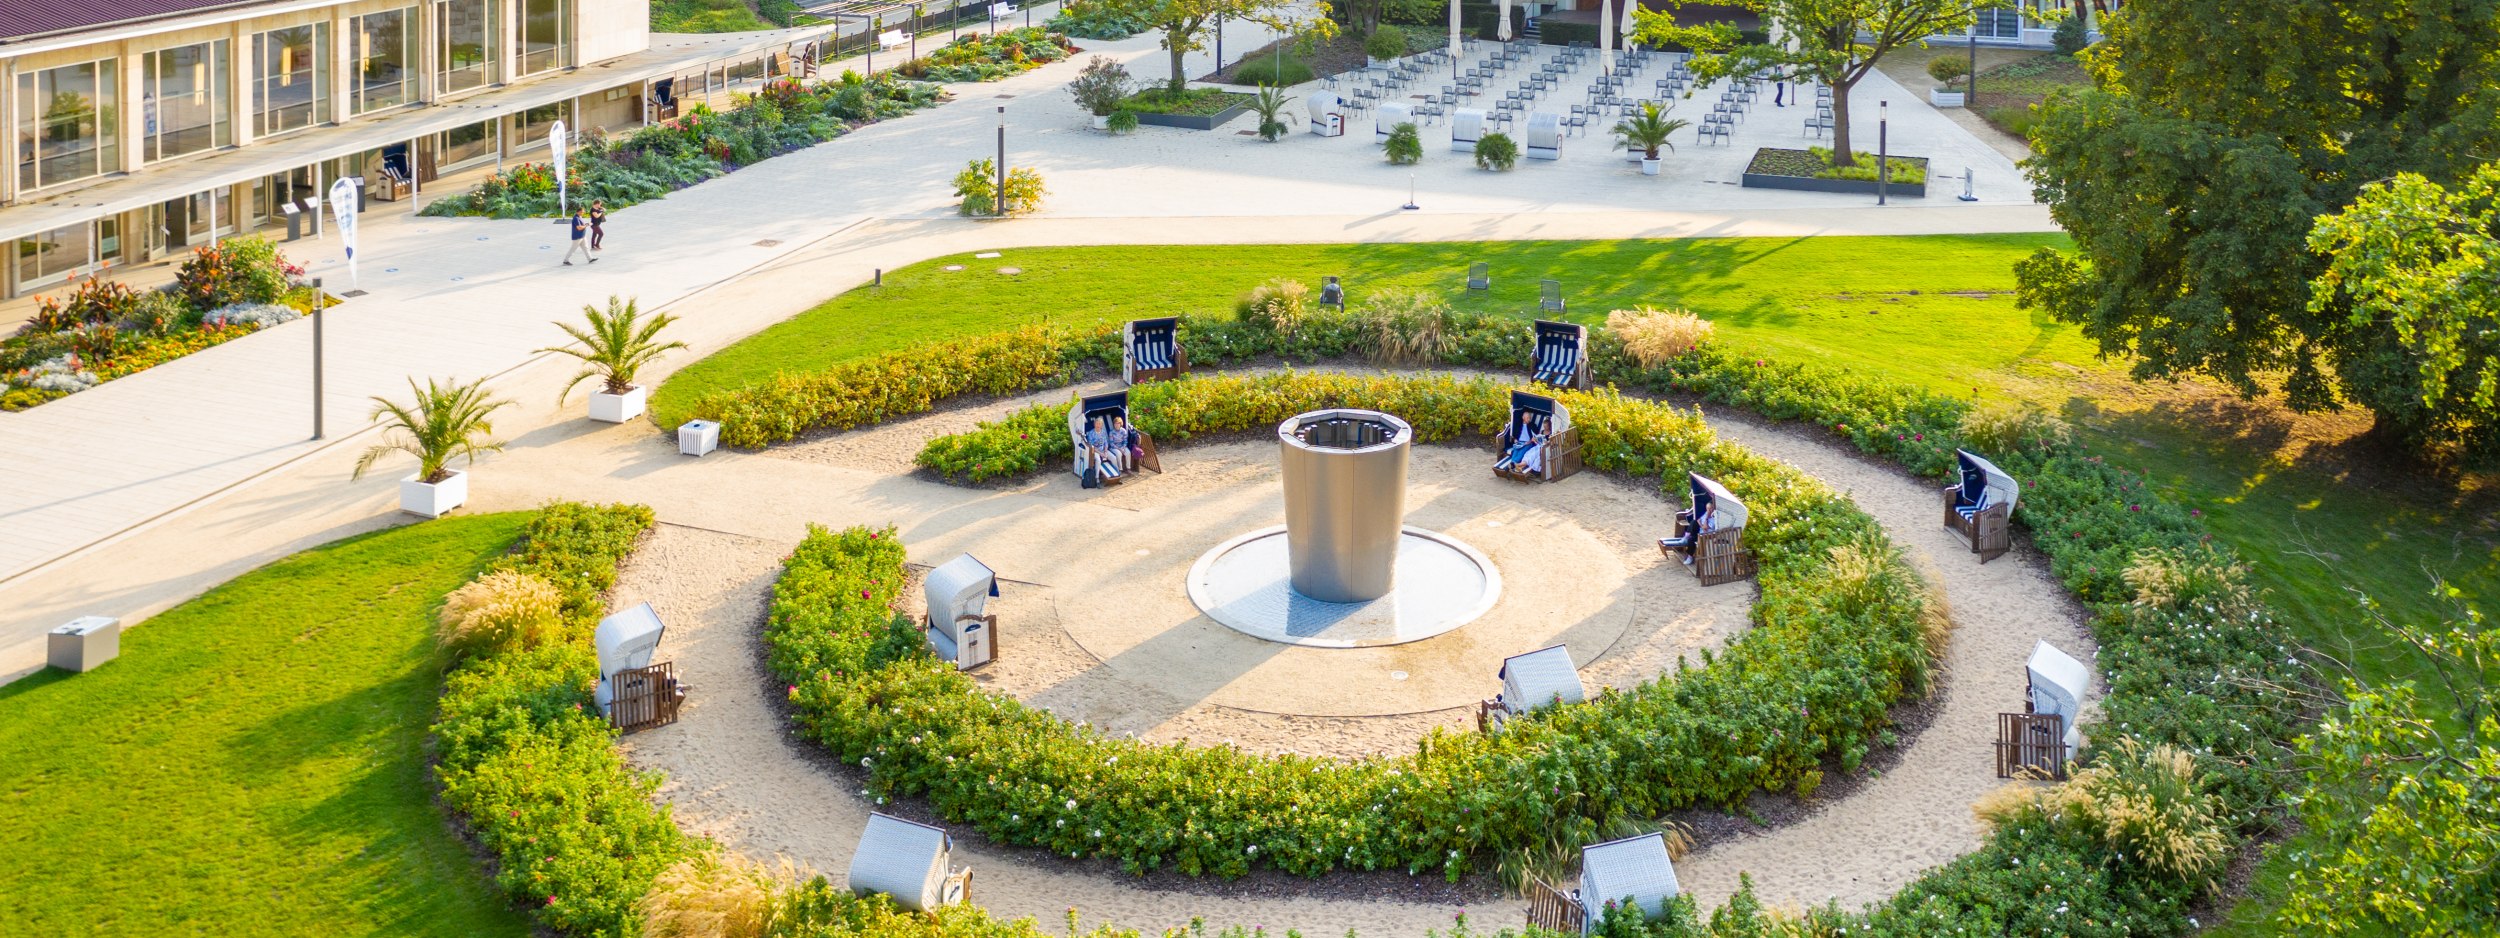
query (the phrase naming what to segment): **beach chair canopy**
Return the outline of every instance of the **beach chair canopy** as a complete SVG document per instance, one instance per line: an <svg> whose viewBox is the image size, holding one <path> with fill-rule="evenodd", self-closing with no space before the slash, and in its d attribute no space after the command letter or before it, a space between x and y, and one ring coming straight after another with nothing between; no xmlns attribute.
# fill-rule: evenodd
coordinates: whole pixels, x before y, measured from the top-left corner
<svg viewBox="0 0 2500 938"><path fill-rule="evenodd" d="M594 629L594 640L602 677L611 676L622 670L648 667L664 632L664 626L649 603L642 603L603 618Z"/></svg>
<svg viewBox="0 0 2500 938"><path fill-rule="evenodd" d="M1473 146L1482 136L1486 112L1476 108L1459 108L1452 111L1451 120L1453 147L1462 152L1472 151Z"/></svg>
<svg viewBox="0 0 2500 938"><path fill-rule="evenodd" d="M2016 481L1989 461L1966 450L1957 450L1956 454L1960 467L1962 490L1966 498L1974 491L1982 492L1983 496L1975 507L1982 509L2004 503L2010 513L2019 498L2021 488Z"/></svg>
<svg viewBox="0 0 2500 938"><path fill-rule="evenodd" d="M1743 527L1747 519L1747 506L1715 480L1695 473L1688 473L1693 509L1697 518L1706 503L1716 511L1715 531Z"/></svg>
<svg viewBox="0 0 2500 938"><path fill-rule="evenodd" d="M848 872L848 886L854 893L863 895L877 893L889 894L898 906L915 911L929 911L941 905L952 840L943 829L871 812Z"/></svg>
<svg viewBox="0 0 2500 938"><path fill-rule="evenodd" d="M1135 366L1142 369L1174 368L1177 344L1177 317L1135 320L1127 323L1128 342Z"/></svg>
<svg viewBox="0 0 2500 938"><path fill-rule="evenodd" d="M1307 109L1313 124L1324 124L1329 116L1338 109L1339 99L1337 95L1328 91L1318 91L1310 94L1307 99Z"/></svg>
<svg viewBox="0 0 2500 938"><path fill-rule="evenodd" d="M1663 834L1653 833L1584 847L1582 860L1581 899L1588 923L1593 927L1608 901L1637 903L1646 918L1663 917L1668 902L1679 894L1680 889Z"/></svg>
<svg viewBox="0 0 2500 938"><path fill-rule="evenodd" d="M994 572L967 552L932 569L924 580L924 593L932 626L944 631L949 639L960 642L957 620L965 616L979 617L985 614L986 600L999 595Z"/></svg>
<svg viewBox="0 0 2500 938"><path fill-rule="evenodd" d="M1575 381L1584 350L1586 331L1581 324L1543 320L1536 320L1534 326L1536 339L1533 360L1536 380L1551 384L1564 384Z"/></svg>
<svg viewBox="0 0 2500 938"><path fill-rule="evenodd" d="M1380 104L1376 112L1376 133L1381 140L1394 131L1397 125L1414 121L1411 105L1403 103L1392 102Z"/></svg>
<svg viewBox="0 0 2500 938"><path fill-rule="evenodd" d="M1529 149L1558 150L1561 140L1561 115L1537 111L1531 114L1526 127L1525 144Z"/></svg>
<svg viewBox="0 0 2500 938"><path fill-rule="evenodd" d="M1553 398L1528 392L1513 390L1511 394L1511 418L1509 426L1516 428L1524 418L1532 415L1545 418L1546 430L1551 434L1560 434L1572 426L1568 409Z"/></svg>
<svg viewBox="0 0 2500 938"><path fill-rule="evenodd" d="M2081 714L2081 702L2089 684L2090 676L2088 668L2072 656L2043 640L2038 642L2027 664L2032 710L2036 714L2055 713L2064 718L2066 741L2070 750L2081 743L2081 734L2077 725Z"/></svg>
<svg viewBox="0 0 2500 938"><path fill-rule="evenodd" d="M1069 428L1076 438L1081 440L1093 419L1117 417L1125 419L1128 415L1128 393L1123 391L1082 397L1069 411Z"/></svg>
<svg viewBox="0 0 2500 938"><path fill-rule="evenodd" d="M1554 703L1577 703L1586 700L1585 687L1564 645L1556 645L1506 658L1498 674L1503 686L1504 700L1513 711L1522 713Z"/></svg>

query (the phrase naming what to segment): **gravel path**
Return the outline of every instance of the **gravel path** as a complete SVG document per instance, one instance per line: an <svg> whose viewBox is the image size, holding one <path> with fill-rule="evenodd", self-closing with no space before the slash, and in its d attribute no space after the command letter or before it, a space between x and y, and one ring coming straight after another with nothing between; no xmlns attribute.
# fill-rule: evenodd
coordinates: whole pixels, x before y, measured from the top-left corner
<svg viewBox="0 0 2500 938"><path fill-rule="evenodd" d="M1789 463L1839 489L1880 521L1943 593L1956 625L1934 718L1883 771L1778 828L1712 839L1678 863L1679 876L1706 906L1722 900L1748 871L1766 903L1855 905L1884 898L1920 873L1977 846L1979 834L1966 806L1999 783L1988 769L1995 713L2020 706L2024 658L2044 638L2088 661L2093 656L2082 614L2027 547L1982 567L1939 523L1935 487L1796 430L1713 417L1726 439ZM755 644L772 577L790 545L785 526L701 525L722 515L719 478L684 493L683 511L647 481L632 494L656 506L664 526L622 571L617 601L652 601L671 626L669 653L696 689L678 726L633 736L626 747L634 764L668 774L661 796L675 803L682 823L759 857L782 854L839 876L868 810L848 772L787 734ZM1518 903L1466 895L1429 878L1343 876L1313 882L1265 874L1230 884L1162 875L1137 880L1106 864L1066 862L973 838L958 840L959 858L977 868L975 898L991 912L1055 922L1073 904L1088 917L1151 930L1183 923L1191 916L1321 934L1420 935L1465 906L1478 921L1498 925L1516 922ZM927 505L931 492L900 500L890 486L926 484L884 476L907 467L905 444L1000 413L1021 401L941 414L778 450L750 463L827 476L809 483L856 490L856 497ZM1295 718L1250 714L1202 705L1163 715L1172 736L1240 735L1245 745L1322 752L1379 751L1378 734L1399 735L1459 719L1456 711L1372 718ZM1664 595L1652 585L1626 642L1587 666L1591 679L1619 684L1673 656L1643 647L1682 630L1671 607L1691 603L1742 619L1745 600L1729 588ZM1010 691L1026 693L1076 674L1087 659L1067 610L1049 603L1029 606L1026 644L1010 650L1035 664ZM1011 514L994 502L1057 501L1046 478L1011 491L957 490L955 498L988 514ZM1573 519L1603 532L1598 540L1630 543L1669 510L1662 500L1642 515ZM1719 644L1728 629L1709 624L1673 640L1677 649ZM1227 445L1172 450L1170 460L1215 459ZM1687 585L1653 564L1630 575ZM1591 489L1627 490L1633 487L1591 477ZM806 501L843 498L843 491L814 490ZM1557 498L1563 485L1521 492Z"/></svg>

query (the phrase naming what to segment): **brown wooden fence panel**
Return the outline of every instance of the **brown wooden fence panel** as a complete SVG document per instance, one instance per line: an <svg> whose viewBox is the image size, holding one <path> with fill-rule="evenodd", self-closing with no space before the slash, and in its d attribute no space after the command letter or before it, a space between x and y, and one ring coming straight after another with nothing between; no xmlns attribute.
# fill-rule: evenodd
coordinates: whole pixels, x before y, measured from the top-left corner
<svg viewBox="0 0 2500 938"><path fill-rule="evenodd" d="M621 730L628 732L668 725L677 719L681 694L673 674L673 663L663 662L649 667L620 671L611 678L613 693L610 709L611 722Z"/></svg>
<svg viewBox="0 0 2500 938"><path fill-rule="evenodd" d="M1999 738L1996 745L1996 771L1999 778L2065 778L2067 757L2063 721L2057 714L1999 713Z"/></svg>
<svg viewBox="0 0 2500 938"><path fill-rule="evenodd" d="M1526 921L1529 926L1570 933L1582 932L1584 920L1584 909L1566 893L1533 876L1528 876Z"/></svg>

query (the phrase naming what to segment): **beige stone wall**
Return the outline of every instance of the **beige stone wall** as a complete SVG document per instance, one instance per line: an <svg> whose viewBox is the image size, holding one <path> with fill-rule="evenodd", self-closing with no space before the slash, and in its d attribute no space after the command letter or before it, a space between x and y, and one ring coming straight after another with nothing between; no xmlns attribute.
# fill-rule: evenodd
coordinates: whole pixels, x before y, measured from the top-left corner
<svg viewBox="0 0 2500 938"><path fill-rule="evenodd" d="M574 0L576 30L575 48L576 64L587 65L642 51L649 48L650 9L648 0Z"/></svg>

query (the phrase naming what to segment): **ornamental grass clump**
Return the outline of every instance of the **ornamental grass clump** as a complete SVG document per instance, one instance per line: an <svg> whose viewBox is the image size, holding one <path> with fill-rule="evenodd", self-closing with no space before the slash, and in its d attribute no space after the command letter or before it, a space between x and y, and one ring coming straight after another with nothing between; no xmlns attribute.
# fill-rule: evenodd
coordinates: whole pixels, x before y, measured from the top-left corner
<svg viewBox="0 0 2500 938"><path fill-rule="evenodd" d="M2230 852L2230 841L2217 815L2217 798L2203 789L2194 755L2168 743L2147 745L2132 737L2121 737L2099 750L2092 764L2061 785L2013 782L1973 804L1974 815L1991 833L2000 828L2036 824L2083 833L2112 851L2119 858L2181 882L2210 883Z"/></svg>
<svg viewBox="0 0 2500 938"><path fill-rule="evenodd" d="M1358 314L1365 358L1375 364L1393 367L1413 367L1439 362L1449 340L1451 311L1447 303L1438 297L1421 291L1385 291L1371 295Z"/></svg>
<svg viewBox="0 0 2500 938"><path fill-rule="evenodd" d="M534 574L508 570L488 573L450 593L439 616L441 644L464 656L498 654L541 644L562 631L563 597L554 585Z"/></svg>
<svg viewBox="0 0 2500 938"><path fill-rule="evenodd" d="M1606 330L1621 338L1626 355L1643 367L1657 367L1688 353L1709 341L1714 331L1713 323L1685 310L1662 310L1646 305L1633 310L1614 310L1607 315Z"/></svg>
<svg viewBox="0 0 2500 938"><path fill-rule="evenodd" d="M2018 452L2044 452L2065 447L2071 444L2073 437L2072 427L2066 421L2029 404L2007 401L1991 401L1968 412L1960 422L1961 437L1975 450L1989 454L2008 454Z"/></svg>
<svg viewBox="0 0 2500 938"><path fill-rule="evenodd" d="M1244 325L1288 339L1297 334L1309 316L1312 300L1311 290L1301 282L1287 278L1276 278L1254 288L1237 303L1237 317Z"/></svg>
<svg viewBox="0 0 2500 938"><path fill-rule="evenodd" d="M802 873L785 857L777 870L730 851L706 851L694 854L657 876L637 906L643 917L642 938L762 938L773 933L779 923L780 894L814 875Z"/></svg>

